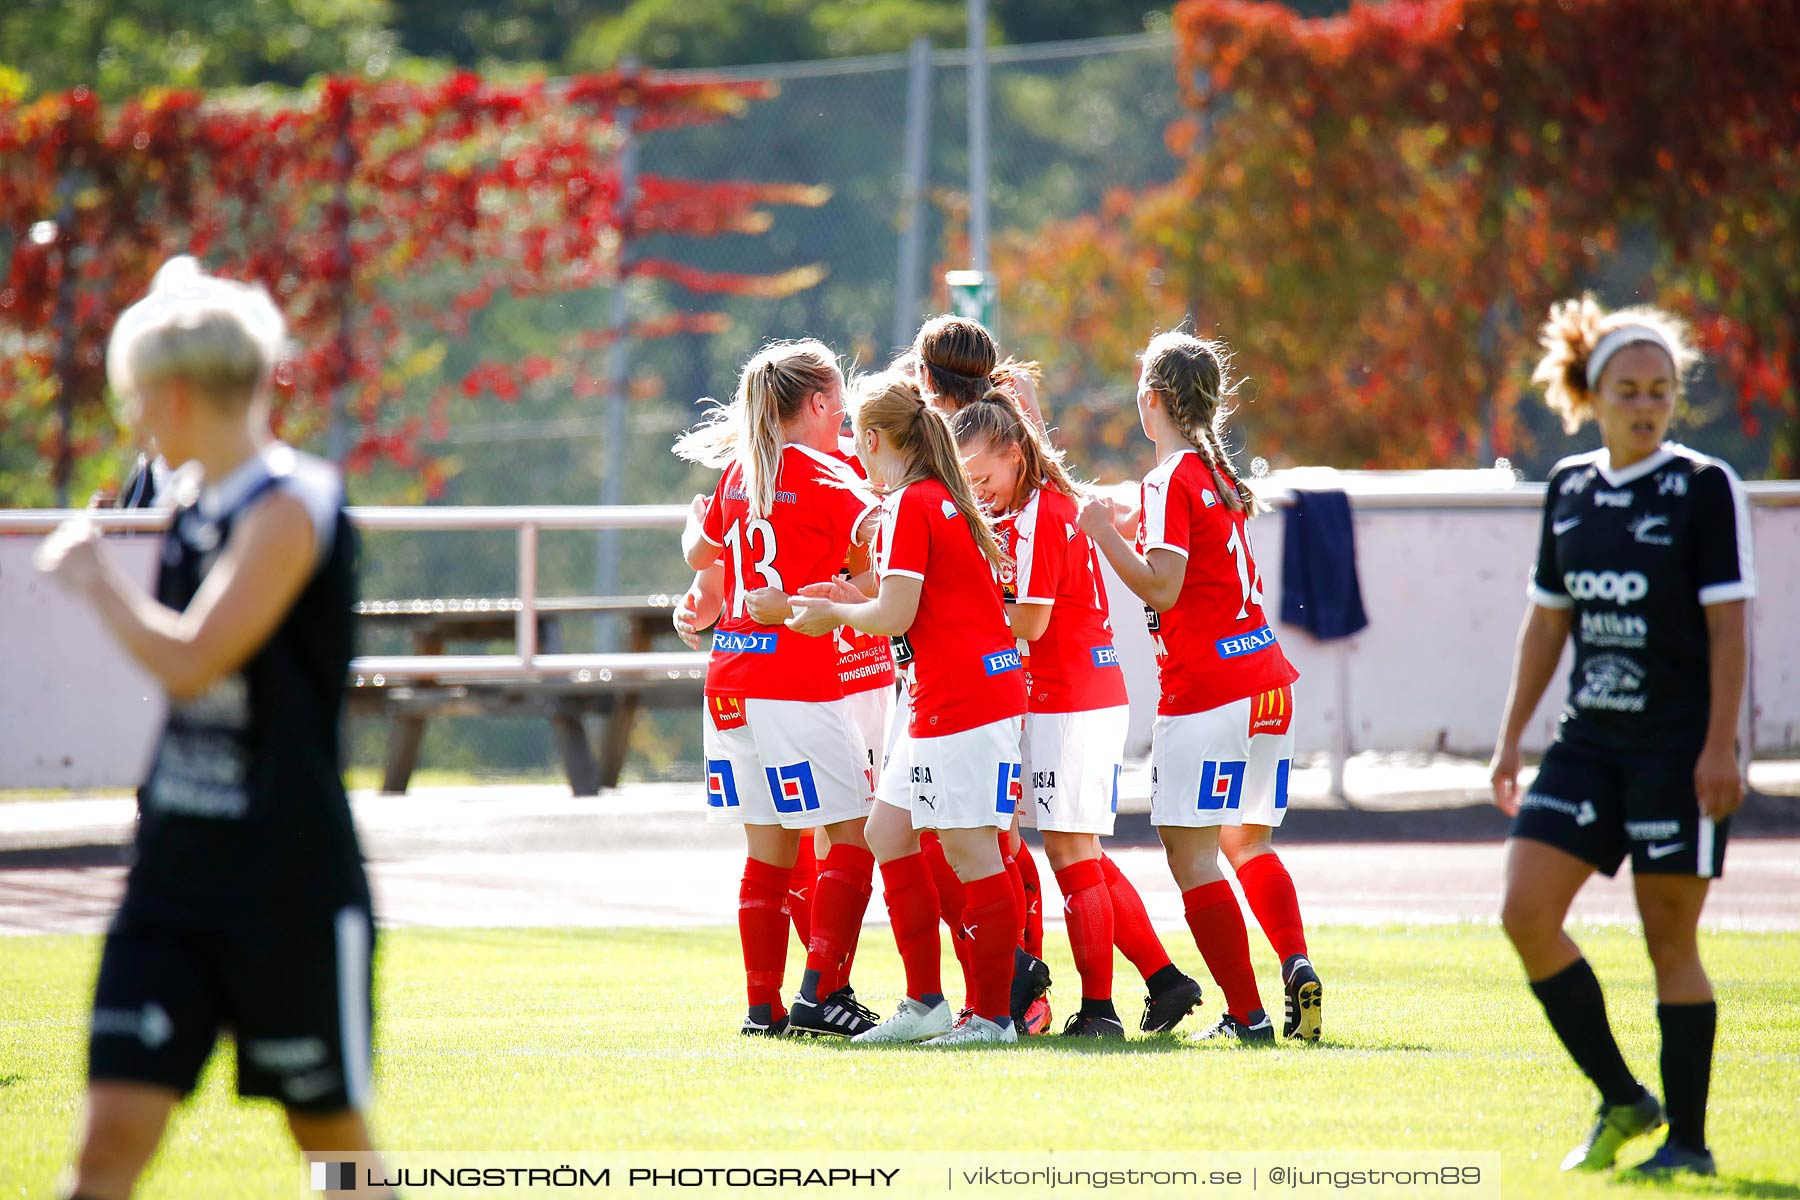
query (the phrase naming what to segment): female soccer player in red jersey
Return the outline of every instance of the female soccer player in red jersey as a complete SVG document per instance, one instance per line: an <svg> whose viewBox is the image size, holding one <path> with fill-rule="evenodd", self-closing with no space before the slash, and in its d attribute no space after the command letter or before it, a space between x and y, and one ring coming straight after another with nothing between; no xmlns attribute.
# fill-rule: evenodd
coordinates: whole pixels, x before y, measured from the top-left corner
<svg viewBox="0 0 1800 1200"><path fill-rule="evenodd" d="M1287 1035L1317 1038L1321 988L1306 953L1293 887L1269 841L1285 814L1292 749L1292 682L1297 678L1263 613L1261 581L1245 528L1256 497L1233 473L1220 434L1230 390L1224 346L1174 331L1154 338L1143 355L1137 402L1144 431L1155 444L1159 465L1143 480L1137 548L1126 543L1114 524L1111 505L1099 499L1084 504L1079 521L1130 589L1144 600L1158 659L1161 691L1152 750L1152 814L1184 898L1188 923L1227 1004L1226 1016L1200 1037L1270 1043L1274 1033L1257 991L1242 915L1216 860L1223 847L1263 928L1281 956L1289 1000Z"/></svg>
<svg viewBox="0 0 1800 1200"><path fill-rule="evenodd" d="M1100 836L1112 834L1129 716L1125 684L1112 638L1107 598L1093 543L1075 526L1081 494L1056 452L1045 445L1010 394L997 389L959 411L952 422L974 494L998 518L996 532L1013 565L1002 577L1014 636L1030 646L1025 661L1029 708L1024 722L1021 822L1038 829L1062 892L1070 943L1082 982L1082 1006L1062 1031L1067 1036L1124 1037L1124 1029L1112 1002L1113 948L1116 943L1143 975L1149 988L1142 1028L1152 1031L1170 1030L1200 1002L1200 986L1173 965L1135 889L1100 848Z"/></svg>
<svg viewBox="0 0 1800 1200"><path fill-rule="evenodd" d="M920 329L908 357L926 403L949 417L997 387L1011 393L1039 431L1044 427L1035 392L1036 364L1001 358L991 334L979 321L948 314L929 319ZM1043 1032L1051 1020L1046 994L1052 979L1044 961L1041 886L1035 861L1015 822L1006 832L1002 847L1003 860L1025 915L1015 967L1012 1004L1022 1032ZM952 924L961 904L954 875L928 845L928 859L936 868L946 920ZM959 960L965 957L966 946L957 942Z"/></svg>
<svg viewBox="0 0 1800 1200"><path fill-rule="evenodd" d="M936 1045L1015 1041L1009 990L1021 913L1002 864L995 833L1013 822L1020 790L1019 736L1026 702L1022 663L1006 625L996 573L1005 559L968 488L948 425L911 382L884 376L869 383L852 416L857 449L872 482L886 492L876 547L877 594L872 598L842 580L807 587L791 601L799 610L788 624L801 632L822 633L846 624L870 634L904 637L912 656L911 713L905 793L883 792L868 825L869 844L881 862L891 920L907 975L907 993L894 1016L857 1039L872 1042L920 1041ZM953 1028L939 973L938 896L919 842L919 829L934 829L966 895L960 922L970 941L971 1016Z"/></svg>
<svg viewBox="0 0 1800 1200"><path fill-rule="evenodd" d="M830 579L840 570L851 543L868 538L876 503L834 456L843 413L842 378L833 355L816 340L769 345L746 364L734 401L676 443L681 457L726 467L710 503L700 504L684 538L684 555L697 572L725 558L724 616L712 635L704 732L710 820L744 825L749 852L740 893L739 920L750 1006L742 1031L749 1034L789 1032L849 1036L874 1025L873 1016L844 993L820 992L822 980L837 980L866 907L874 865L861 829L872 800L852 704L844 698L835 640L756 620L747 599L758 588L780 591ZM822 827L830 844L814 899L806 972L790 1011L784 1012L780 993L787 949L787 895L801 831Z"/></svg>

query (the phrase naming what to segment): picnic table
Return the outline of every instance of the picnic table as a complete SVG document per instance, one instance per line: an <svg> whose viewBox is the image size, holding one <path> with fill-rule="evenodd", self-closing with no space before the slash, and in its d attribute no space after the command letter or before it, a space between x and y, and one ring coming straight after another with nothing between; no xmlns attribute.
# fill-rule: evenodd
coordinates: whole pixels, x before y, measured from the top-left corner
<svg viewBox="0 0 1800 1200"><path fill-rule="evenodd" d="M389 679L378 673L354 675L348 682L348 702L352 713L387 716L389 733L382 791L404 794L415 769L429 719L447 716L522 716L548 720L571 788L576 795L594 795L619 783L636 717L645 706L698 708L703 698L704 672L670 671L622 678L609 671L577 671L546 678L542 673L461 678L448 669L438 678ZM396 629L406 634L413 655L441 656L458 643L514 642L523 605L516 597L367 600L356 605L357 620L367 630ZM670 616L678 597L663 594L640 597L578 597L537 599L537 646L545 656L562 652L568 622L612 618L624 627L618 649L627 655L650 655L658 637L675 638ZM591 745L583 719L597 714L601 728Z"/></svg>

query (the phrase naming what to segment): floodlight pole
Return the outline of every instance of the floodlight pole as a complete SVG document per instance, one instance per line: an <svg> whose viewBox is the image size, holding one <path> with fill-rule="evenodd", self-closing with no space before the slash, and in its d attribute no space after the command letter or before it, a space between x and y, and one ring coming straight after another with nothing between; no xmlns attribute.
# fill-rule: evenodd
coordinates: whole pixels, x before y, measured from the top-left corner
<svg viewBox="0 0 1800 1200"><path fill-rule="evenodd" d="M632 226L637 206L637 150L635 132L636 104L625 104L618 109L617 122L620 139L618 154L619 220L617 225L616 278L609 297L606 406L599 499L601 506L614 507L623 503L623 477L625 472L630 351L630 316L627 297ZM618 594L620 549L618 530L606 529L597 534L596 593L603 598ZM600 652L615 650L618 632L615 621L601 616L597 633ZM637 77L637 64L629 60L622 65L622 73L631 80Z"/></svg>
<svg viewBox="0 0 1800 1200"><path fill-rule="evenodd" d="M923 269L924 205L928 174L928 156L931 109L931 57L929 40L923 36L913 39L909 52L906 128L901 206L899 217L900 237L892 347L897 350L911 342L919 310L920 277Z"/></svg>
<svg viewBox="0 0 1800 1200"><path fill-rule="evenodd" d="M968 127L970 206L969 224L971 268L986 273L989 269L989 210L988 111L987 10L986 0L968 0L967 10L968 28Z"/></svg>

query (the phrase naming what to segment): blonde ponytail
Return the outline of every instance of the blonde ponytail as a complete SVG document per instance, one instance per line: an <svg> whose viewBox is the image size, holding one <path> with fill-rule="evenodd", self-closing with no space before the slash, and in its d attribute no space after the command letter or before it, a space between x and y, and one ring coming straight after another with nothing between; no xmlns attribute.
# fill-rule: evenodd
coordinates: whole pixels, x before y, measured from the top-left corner
<svg viewBox="0 0 1800 1200"><path fill-rule="evenodd" d="M1011 562L999 544L972 494L948 419L927 404L916 383L893 376L879 376L863 384L855 418L858 430L875 430L888 440L909 466L904 478L889 483L892 490L929 478L935 479L945 487L983 554L997 571Z"/></svg>
<svg viewBox="0 0 1800 1200"><path fill-rule="evenodd" d="M1022 462L1021 489L1048 487L1073 499L1080 499L1081 487L1066 468L1061 451L1049 445L1037 425L1025 417L1013 394L1000 388L993 388L980 400L961 409L950 420L958 446L972 448L976 443L989 449L1020 448ZM1012 507L1016 507L1023 497L1014 495Z"/></svg>
<svg viewBox="0 0 1800 1200"><path fill-rule="evenodd" d="M835 356L817 339L770 343L744 366L732 404L713 403L704 422L677 438L673 452L685 460L720 469L734 462L739 464L752 518L764 518L772 511L778 487L785 423L799 416L811 395L842 386L842 375Z"/></svg>

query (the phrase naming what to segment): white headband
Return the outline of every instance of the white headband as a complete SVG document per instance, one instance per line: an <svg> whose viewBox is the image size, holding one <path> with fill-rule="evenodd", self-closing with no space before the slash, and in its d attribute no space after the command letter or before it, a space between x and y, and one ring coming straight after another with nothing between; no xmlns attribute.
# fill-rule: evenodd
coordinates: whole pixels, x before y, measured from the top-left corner
<svg viewBox="0 0 1800 1200"><path fill-rule="evenodd" d="M1606 363L1618 351L1632 344L1649 343L1659 346L1669 357L1673 365L1675 358L1674 351L1662 333L1648 325L1632 324L1614 329L1603 336L1588 357L1586 368L1587 387L1590 392L1596 389Z"/></svg>

